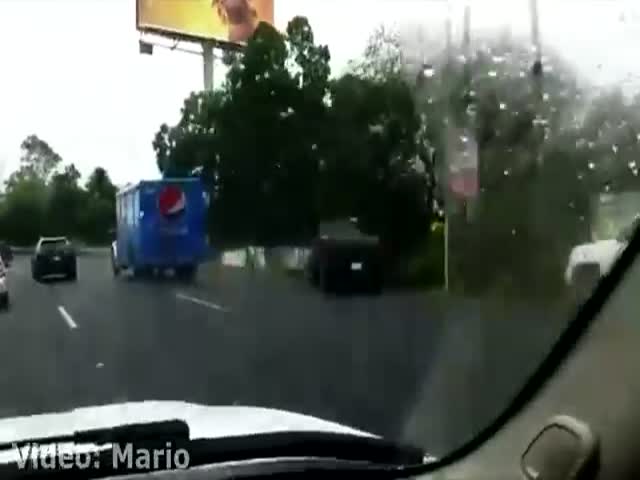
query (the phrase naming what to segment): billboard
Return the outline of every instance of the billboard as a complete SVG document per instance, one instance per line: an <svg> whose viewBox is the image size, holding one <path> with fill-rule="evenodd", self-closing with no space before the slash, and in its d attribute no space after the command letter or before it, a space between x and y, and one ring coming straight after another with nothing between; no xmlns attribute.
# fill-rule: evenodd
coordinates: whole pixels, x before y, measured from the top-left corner
<svg viewBox="0 0 640 480"><path fill-rule="evenodd" d="M208 40L238 44L245 43L253 33L259 22L263 21L273 24L274 20L274 0L136 0L136 26L139 31L193 40Z"/></svg>

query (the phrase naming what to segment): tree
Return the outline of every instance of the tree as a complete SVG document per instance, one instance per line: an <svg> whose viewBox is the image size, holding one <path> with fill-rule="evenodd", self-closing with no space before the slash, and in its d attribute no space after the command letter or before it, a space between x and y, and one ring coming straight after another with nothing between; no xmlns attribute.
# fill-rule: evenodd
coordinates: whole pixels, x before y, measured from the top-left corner
<svg viewBox="0 0 640 480"><path fill-rule="evenodd" d="M326 107L324 101L328 90L329 52L327 48L315 44L312 30L306 19L298 17L289 22L286 38L267 23L260 24L241 55L234 55L223 87L220 91L195 93L185 101L180 122L174 127L163 125L155 136L153 144L159 168L166 175L190 175L200 170L212 193L211 227L214 240L220 243L251 243L270 244L311 235L316 223L316 199L314 181L321 155Z"/></svg>
<svg viewBox="0 0 640 480"><path fill-rule="evenodd" d="M101 167L96 167L90 175L85 185L85 189L90 196L94 198L98 198L113 201L115 202L116 188L112 182L105 168Z"/></svg>
<svg viewBox="0 0 640 480"><path fill-rule="evenodd" d="M411 90L403 80L394 77L383 82L346 75L334 83L330 121L334 134L321 177L322 198L325 202L322 217L356 216L362 229L369 233L379 235L392 256L408 251L424 238L429 230L433 203L430 193L429 180L423 169L427 154L424 144L419 141L420 121L416 111Z"/></svg>
<svg viewBox="0 0 640 480"><path fill-rule="evenodd" d="M51 177L62 160L59 154L53 150L47 142L34 135L30 135L21 143L21 166L26 168L46 183Z"/></svg>
<svg viewBox="0 0 640 480"><path fill-rule="evenodd" d="M49 187L48 200L46 204L45 211L47 220L43 227L43 234L54 236L58 235L62 235L74 237L81 233L79 221L81 212L86 206L86 196L78 184L80 178L80 174L74 165L70 164L65 167L61 173L53 173Z"/></svg>
<svg viewBox="0 0 640 480"><path fill-rule="evenodd" d="M108 241L110 237L109 231L115 227L115 198L117 189L113 184L105 168L101 167L96 167L90 175L85 185L85 197L87 202L80 215L78 221L80 229L85 240L91 243L103 243Z"/></svg>

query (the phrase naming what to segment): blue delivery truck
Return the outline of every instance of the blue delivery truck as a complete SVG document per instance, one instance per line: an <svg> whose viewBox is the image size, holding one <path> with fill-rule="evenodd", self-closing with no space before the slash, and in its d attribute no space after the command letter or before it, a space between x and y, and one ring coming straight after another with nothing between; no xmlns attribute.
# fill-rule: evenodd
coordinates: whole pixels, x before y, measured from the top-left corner
<svg viewBox="0 0 640 480"><path fill-rule="evenodd" d="M117 234L111 248L111 256L113 272L117 276L123 268L132 271L134 276L140 276L157 271L174 270L178 276L191 278L196 274L198 265L206 257L207 247L205 224L207 204L207 195L199 178L187 178L185 179L166 179L140 182L121 189L116 196Z"/></svg>

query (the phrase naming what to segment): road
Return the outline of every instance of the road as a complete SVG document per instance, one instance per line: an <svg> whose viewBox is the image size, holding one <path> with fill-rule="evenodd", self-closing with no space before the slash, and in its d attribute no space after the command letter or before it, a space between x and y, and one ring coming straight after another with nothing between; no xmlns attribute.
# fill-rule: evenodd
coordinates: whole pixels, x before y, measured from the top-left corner
<svg viewBox="0 0 640 480"><path fill-rule="evenodd" d="M540 309L485 308L473 300L453 300L441 294L393 292L377 297L325 298L298 279L228 267L202 271L196 283L189 285L170 280L146 281L112 277L107 256L79 257L78 282L56 281L37 283L31 279L28 258L18 255L9 273L12 307L0 315L0 417L64 410L79 406L142 400L181 400L213 405L255 405L280 408L309 414L361 428L396 439L411 439L438 451L462 440L498 412L521 384L526 372L534 369L567 319ZM428 431L413 432L409 421L417 415L434 419Z"/></svg>

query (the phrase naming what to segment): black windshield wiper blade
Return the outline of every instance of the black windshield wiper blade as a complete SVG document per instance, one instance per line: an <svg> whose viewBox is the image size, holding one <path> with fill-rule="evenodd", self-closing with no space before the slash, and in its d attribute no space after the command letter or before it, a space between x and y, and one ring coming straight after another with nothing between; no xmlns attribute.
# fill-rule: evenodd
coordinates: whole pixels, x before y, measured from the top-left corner
<svg viewBox="0 0 640 480"><path fill-rule="evenodd" d="M359 465L359 471L370 473L378 472L386 475L407 466L425 465L428 457L422 449L395 443L381 438L328 432L301 432L295 431L254 434L239 436L205 439L183 440L172 439L171 448L175 451L183 448L188 454L188 468L221 463L271 459L285 461L292 458L307 459L324 459L335 462L337 466L353 462L353 468ZM129 465L118 460L111 449L96 451L96 458L100 468L85 470L74 468L62 470L46 470L47 479L101 478L108 476L142 473L135 465ZM0 478L34 478L42 474L43 470L29 469L19 470L16 463L0 466ZM143 440L129 440L136 443L136 448L148 449L158 445L158 437L148 436ZM160 471L175 468L161 463L157 467L145 468L143 472Z"/></svg>
<svg viewBox="0 0 640 480"><path fill-rule="evenodd" d="M49 444L60 443L93 444L99 445L135 442L147 442L184 441L188 440L190 434L188 424L182 420L168 420L155 422L122 425L114 427L77 431L70 434L17 440L9 442L0 443L0 451L12 449L18 446L28 444Z"/></svg>
<svg viewBox="0 0 640 480"><path fill-rule="evenodd" d="M190 465L202 465L220 462L237 461L260 458L277 458L292 457L305 458L331 458L343 460L369 462L381 465L415 465L425 463L428 456L422 449L397 443L377 437L369 437L351 434L327 432L300 432L294 431L257 434L213 439L197 439L189 442Z"/></svg>

